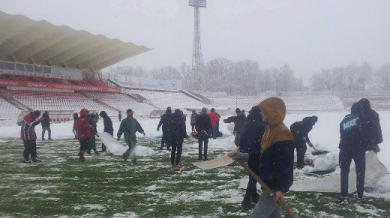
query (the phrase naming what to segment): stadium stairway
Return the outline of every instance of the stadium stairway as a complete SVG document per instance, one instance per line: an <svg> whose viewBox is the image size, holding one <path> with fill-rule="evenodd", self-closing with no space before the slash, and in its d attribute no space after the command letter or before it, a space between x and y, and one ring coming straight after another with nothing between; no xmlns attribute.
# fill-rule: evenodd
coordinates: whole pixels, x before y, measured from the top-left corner
<svg viewBox="0 0 390 218"><path fill-rule="evenodd" d="M96 98L89 94L84 92L76 92L91 100L99 104L107 107L115 111L119 111L119 109L112 107L112 106L105 103Z"/></svg>
<svg viewBox="0 0 390 218"><path fill-rule="evenodd" d="M32 111L32 108L29 107L23 104L8 94L9 93L4 92L1 88L0 91L0 98L4 99L4 100L13 105L20 110L27 110Z"/></svg>

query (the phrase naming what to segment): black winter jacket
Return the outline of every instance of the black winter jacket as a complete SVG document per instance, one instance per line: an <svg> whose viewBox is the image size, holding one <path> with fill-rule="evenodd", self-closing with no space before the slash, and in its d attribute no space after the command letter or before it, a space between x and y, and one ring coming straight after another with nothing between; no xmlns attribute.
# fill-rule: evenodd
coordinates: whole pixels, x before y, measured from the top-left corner
<svg viewBox="0 0 390 218"><path fill-rule="evenodd" d="M239 115L237 116L232 116L228 118L227 119L227 123L229 123L234 122L235 126L234 127L234 132L240 134L244 133L243 132L243 127L246 121L247 121L245 115Z"/></svg>
<svg viewBox="0 0 390 218"><path fill-rule="evenodd" d="M177 114L173 114L173 115L169 121L165 124L166 126L166 132L170 143L183 143L183 139L187 137L188 137L186 131L186 125L182 116L183 115Z"/></svg>
<svg viewBox="0 0 390 218"><path fill-rule="evenodd" d="M172 116L172 113L166 113L164 114L163 114L161 118L157 128L159 129L162 125L162 131L166 131L166 127L165 123L169 121Z"/></svg>
<svg viewBox="0 0 390 218"><path fill-rule="evenodd" d="M243 128L243 132L240 138L239 149L240 147L240 152L244 153L255 154L259 154L261 149L261 144L262 136L264 135L265 127L265 126L262 121L258 120L249 120L244 124Z"/></svg>
<svg viewBox="0 0 390 218"><path fill-rule="evenodd" d="M207 132L212 128L211 123L210 117L206 114L201 114L196 117L195 128L198 133L202 131L206 131Z"/></svg>
<svg viewBox="0 0 390 218"><path fill-rule="evenodd" d="M305 137L308 142L311 142L308 136L309 132L312 130L314 123L310 122L297 121L290 126L290 131L293 133L295 141L295 144L305 144L305 141L304 139Z"/></svg>
<svg viewBox="0 0 390 218"><path fill-rule="evenodd" d="M278 191L287 192L292 184L293 182L293 174L294 152L294 141L282 141L276 143L264 151L261 155L260 162L259 175L262 180L268 185L271 190ZM251 158L255 158L255 156L250 155L250 161L252 161Z"/></svg>
<svg viewBox="0 0 390 218"><path fill-rule="evenodd" d="M50 125L50 119L49 115L45 115L44 113L43 118L43 120L41 122L42 127L49 127Z"/></svg>

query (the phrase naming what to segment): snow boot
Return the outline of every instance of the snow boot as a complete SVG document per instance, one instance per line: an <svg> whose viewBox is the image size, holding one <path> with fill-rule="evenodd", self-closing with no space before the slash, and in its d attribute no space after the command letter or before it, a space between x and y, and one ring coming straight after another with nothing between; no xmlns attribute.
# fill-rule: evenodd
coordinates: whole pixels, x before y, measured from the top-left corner
<svg viewBox="0 0 390 218"><path fill-rule="evenodd" d="M250 201L244 201L246 200L242 201L241 205L243 209L248 209L246 210L250 209L253 209L256 205L251 203Z"/></svg>
<svg viewBox="0 0 390 218"><path fill-rule="evenodd" d="M35 162L40 162L42 161L36 158L33 158L32 161Z"/></svg>
<svg viewBox="0 0 390 218"><path fill-rule="evenodd" d="M183 167L179 164L176 164L175 167L177 169L181 169Z"/></svg>
<svg viewBox="0 0 390 218"><path fill-rule="evenodd" d="M32 162L27 159L25 159L24 158L23 163L30 163Z"/></svg>
<svg viewBox="0 0 390 218"><path fill-rule="evenodd" d="M78 153L80 163L81 162L85 162L84 152L85 153L84 151L81 151Z"/></svg>
<svg viewBox="0 0 390 218"><path fill-rule="evenodd" d="M341 197L339 198L334 202L337 204L342 204L347 203L346 198L345 197Z"/></svg>
<svg viewBox="0 0 390 218"><path fill-rule="evenodd" d="M360 204L366 204L367 202L367 201L363 196L362 198L358 198L358 199L357 203Z"/></svg>

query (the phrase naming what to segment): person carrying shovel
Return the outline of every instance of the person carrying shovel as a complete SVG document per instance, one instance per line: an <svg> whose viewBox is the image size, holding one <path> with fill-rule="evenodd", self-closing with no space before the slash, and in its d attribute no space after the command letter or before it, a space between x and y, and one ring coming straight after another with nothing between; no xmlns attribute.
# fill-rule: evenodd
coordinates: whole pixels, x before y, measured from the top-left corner
<svg viewBox="0 0 390 218"><path fill-rule="evenodd" d="M302 121L298 121L294 123L290 126L290 129L294 136L297 155L297 168L301 170L304 166L304 159L307 148L306 143L308 143L310 147L314 148L308 136L309 133L318 120L317 116L313 116L311 117L305 117Z"/></svg>
<svg viewBox="0 0 390 218"><path fill-rule="evenodd" d="M281 209L282 207L289 212L290 216L292 214L284 203L284 194L289 191L289 189L293 182L294 147L294 137L293 135L283 122L286 114L286 106L282 99L276 97L272 97L266 99L259 104L263 121L266 125L265 133L261 141L261 150L260 165L258 173L260 179L241 161L250 161L251 155L239 152L234 152L228 155L246 168L246 170L254 176L258 182L262 183L263 192L260 199L254 209L251 216L253 218L281 217Z"/></svg>

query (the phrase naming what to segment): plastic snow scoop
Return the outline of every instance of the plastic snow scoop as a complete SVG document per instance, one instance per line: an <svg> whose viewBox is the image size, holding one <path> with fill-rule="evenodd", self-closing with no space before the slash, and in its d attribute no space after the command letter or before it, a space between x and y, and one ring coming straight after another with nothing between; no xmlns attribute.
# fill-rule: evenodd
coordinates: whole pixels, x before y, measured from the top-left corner
<svg viewBox="0 0 390 218"><path fill-rule="evenodd" d="M258 177L256 173L255 173L249 168L247 164L246 164L242 161L241 160L237 160L238 163L243 167L265 190L271 197L274 197L274 192ZM297 218L297 217L286 204L282 201L283 202L277 202L289 215L289 216L293 218Z"/></svg>
<svg viewBox="0 0 390 218"><path fill-rule="evenodd" d="M228 154L226 154L214 160L199 162L194 162L193 165L202 169L212 169L221 167L225 167L235 162L234 161L234 160L229 157ZM238 148L237 148L230 152L237 152L238 150Z"/></svg>
<svg viewBox="0 0 390 218"><path fill-rule="evenodd" d="M316 149L312 143L307 141L308 140L304 140L307 142L305 143L308 143L310 147L314 149L314 151L312 153L313 156L319 155L323 155L329 153L329 151L320 151Z"/></svg>

